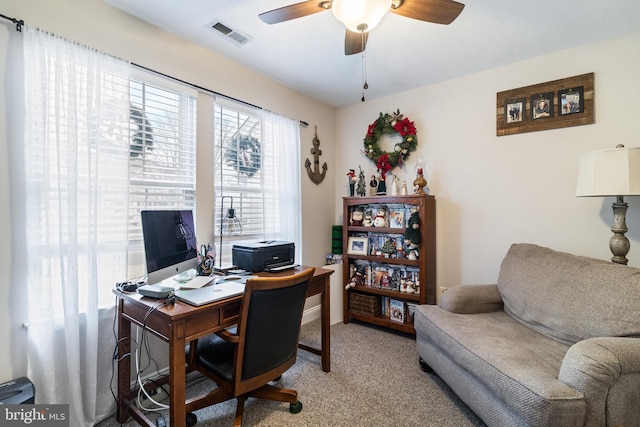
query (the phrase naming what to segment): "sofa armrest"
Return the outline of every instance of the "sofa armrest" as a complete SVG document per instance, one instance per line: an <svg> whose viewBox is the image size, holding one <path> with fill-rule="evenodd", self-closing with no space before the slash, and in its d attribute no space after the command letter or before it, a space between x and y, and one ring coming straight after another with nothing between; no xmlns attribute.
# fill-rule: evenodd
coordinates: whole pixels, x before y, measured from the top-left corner
<svg viewBox="0 0 640 427"><path fill-rule="evenodd" d="M461 314L484 313L488 312L499 311L503 309L503 303L496 285L460 285L448 288L440 297L439 306L443 309L450 312Z"/></svg>
<svg viewBox="0 0 640 427"><path fill-rule="evenodd" d="M640 375L640 338L606 337L597 337L581 341L570 347L565 356L560 369L559 379L583 394L587 405L586 421L588 426L611 425L637 425L640 420L640 410L638 406L637 397L640 393L640 383L637 379Z"/></svg>

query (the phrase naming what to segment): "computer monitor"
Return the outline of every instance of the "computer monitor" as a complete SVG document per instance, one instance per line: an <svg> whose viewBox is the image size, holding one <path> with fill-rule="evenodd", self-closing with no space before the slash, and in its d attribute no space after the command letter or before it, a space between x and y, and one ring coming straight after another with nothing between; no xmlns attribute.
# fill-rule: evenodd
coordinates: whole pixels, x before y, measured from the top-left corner
<svg viewBox="0 0 640 427"><path fill-rule="evenodd" d="M154 284L197 267L198 261L198 254L192 210L146 210L141 212L141 216L147 273L147 284Z"/></svg>

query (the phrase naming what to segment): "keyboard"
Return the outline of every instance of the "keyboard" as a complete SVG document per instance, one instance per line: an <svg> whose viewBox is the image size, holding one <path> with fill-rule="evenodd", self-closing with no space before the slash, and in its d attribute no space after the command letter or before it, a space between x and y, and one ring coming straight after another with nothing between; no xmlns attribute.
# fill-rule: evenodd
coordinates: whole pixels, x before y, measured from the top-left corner
<svg viewBox="0 0 640 427"><path fill-rule="evenodd" d="M210 283L214 280L214 277L208 276L196 276L196 277L185 282L180 282L178 286L181 289L197 289L202 287Z"/></svg>

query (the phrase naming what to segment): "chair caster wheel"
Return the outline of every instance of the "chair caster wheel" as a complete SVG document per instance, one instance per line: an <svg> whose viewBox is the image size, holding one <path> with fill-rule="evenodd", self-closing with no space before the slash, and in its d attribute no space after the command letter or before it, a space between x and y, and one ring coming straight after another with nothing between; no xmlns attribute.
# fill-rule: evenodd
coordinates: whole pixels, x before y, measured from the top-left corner
<svg viewBox="0 0 640 427"><path fill-rule="evenodd" d="M294 414L295 414L299 413L302 409L303 404L299 401L295 402L297 403L290 403L290 412Z"/></svg>
<svg viewBox="0 0 640 427"><path fill-rule="evenodd" d="M191 427L197 424L197 418L196 414L192 413L187 413L186 418L186 425L187 427Z"/></svg>
<svg viewBox="0 0 640 427"><path fill-rule="evenodd" d="M277 377L272 380L271 382L275 384L280 383L282 381L282 377L281 375Z"/></svg>

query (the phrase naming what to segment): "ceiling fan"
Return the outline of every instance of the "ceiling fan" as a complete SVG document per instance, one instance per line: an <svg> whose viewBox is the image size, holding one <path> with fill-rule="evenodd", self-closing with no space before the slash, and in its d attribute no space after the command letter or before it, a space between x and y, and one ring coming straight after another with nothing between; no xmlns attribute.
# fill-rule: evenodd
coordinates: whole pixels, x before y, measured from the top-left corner
<svg viewBox="0 0 640 427"><path fill-rule="evenodd" d="M331 9L338 20L344 23L347 28L345 38L345 54L350 55L362 52L365 48L369 32L377 25L382 17L389 11L402 16L428 22L447 25L454 21L464 8L464 4L451 0L329 0L325 1L309 0L268 11L260 14L259 19L268 24L274 24L306 16Z"/></svg>

